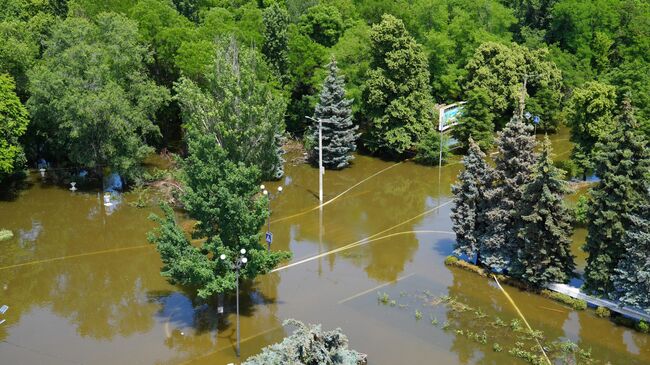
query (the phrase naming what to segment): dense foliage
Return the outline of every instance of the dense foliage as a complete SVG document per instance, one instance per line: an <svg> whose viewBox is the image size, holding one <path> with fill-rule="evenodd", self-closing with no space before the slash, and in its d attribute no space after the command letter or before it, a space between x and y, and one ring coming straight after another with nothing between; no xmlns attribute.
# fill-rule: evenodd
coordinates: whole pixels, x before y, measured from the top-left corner
<svg viewBox="0 0 650 365"><path fill-rule="evenodd" d="M648 173L650 169L650 151L647 140L643 134L638 132L638 126L631 103L626 99L624 103L622 113L617 119L618 127L615 132L605 137L605 143L598 146L601 151L596 160L596 173L601 179L597 185L591 192L591 202L587 213L588 233L584 249L589 254L585 271L585 288L594 294L605 295L614 294L613 276L625 254L626 233L631 227L631 215L637 214L640 205L644 204L644 199L647 195Z"/></svg>
<svg viewBox="0 0 650 365"><path fill-rule="evenodd" d="M176 223L173 209L163 205L164 217L152 217L159 225L149 236L149 240L156 245L164 264L161 273L173 283L197 289L199 297L207 298L214 294L234 290L236 277L231 265L241 249L245 249L248 263L241 268L241 278L251 279L260 274L268 272L282 260L288 258L290 254L278 251L268 251L260 239L260 230L267 215L265 198L259 197L258 182L260 177L258 168L245 166L229 160L227 152L215 143L213 134L205 133L198 128L190 128L187 135L188 155L182 163L184 189L182 197L183 205L190 218L197 221L192 231L192 238L201 242L198 246L186 237L181 227ZM226 262L218 257L223 254L227 256Z"/></svg>
<svg viewBox="0 0 650 365"><path fill-rule="evenodd" d="M159 135L159 129L154 123L156 111L169 99L169 92L149 78L146 72L145 63L150 61L147 47L139 41L136 23L119 14L101 13L93 21L82 18L71 17L59 23L51 30L52 34L46 42L43 57L28 73L30 80L30 97L27 103L33 122L32 147L47 158L76 166L92 168L109 167L121 173L129 173L138 168L143 159L154 150L149 146Z"/></svg>
<svg viewBox="0 0 650 365"><path fill-rule="evenodd" d="M243 364L248 365L282 365L286 364L299 365L360 365L365 364L365 356L348 348L348 338L338 329L331 331L323 331L320 325L306 325L296 320L286 320L283 325L291 325L297 327L293 334L287 337L281 342L264 348L261 353L246 360Z"/></svg>
<svg viewBox="0 0 650 365"><path fill-rule="evenodd" d="M15 83L11 76L4 74L0 74L0 180L21 168L25 161L24 153L21 145L18 140L26 131L29 121L27 111L21 103L15 92Z"/></svg>
<svg viewBox="0 0 650 365"><path fill-rule="evenodd" d="M526 185L522 199L517 205L516 212L521 220L517 230L515 249L515 255L512 259L511 268L511 274L536 288L542 288L551 283L566 283L573 277L575 268L574 257L571 252L572 216L564 201L564 196L570 192L560 170L553 165L550 140L546 137L530 183Z"/></svg>

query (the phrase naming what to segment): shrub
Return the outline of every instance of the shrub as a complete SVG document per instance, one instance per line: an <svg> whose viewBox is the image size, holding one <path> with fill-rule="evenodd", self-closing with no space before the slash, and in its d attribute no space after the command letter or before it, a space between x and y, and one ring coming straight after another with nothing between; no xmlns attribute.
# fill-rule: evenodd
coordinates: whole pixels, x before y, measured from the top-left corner
<svg viewBox="0 0 650 365"><path fill-rule="evenodd" d="M444 261L444 264L450 266L452 266L456 264L459 260L459 258L455 256L447 256Z"/></svg>
<svg viewBox="0 0 650 365"><path fill-rule="evenodd" d="M581 195L578 200L576 205L574 209L575 220L576 224L583 226L587 225L588 196L584 195Z"/></svg>
<svg viewBox="0 0 650 365"><path fill-rule="evenodd" d="M605 307L598 306L596 310L596 314L598 317L605 318L610 317L611 313L610 310Z"/></svg>
<svg viewBox="0 0 650 365"><path fill-rule="evenodd" d="M549 290L542 290L541 295L548 298L570 306L571 307L576 310L585 310L587 307L587 302L583 300L573 298L567 295L561 293L553 292Z"/></svg>
<svg viewBox="0 0 650 365"><path fill-rule="evenodd" d="M440 161L440 149L441 137L439 132L433 130L423 136L416 146L417 150L415 161L424 165L438 165ZM449 147L447 144L447 138L443 133L442 146L442 163L445 163L449 154Z"/></svg>
<svg viewBox="0 0 650 365"><path fill-rule="evenodd" d="M637 323L636 329L640 332L645 333L650 333L650 325L644 321L643 320Z"/></svg>
<svg viewBox="0 0 650 365"><path fill-rule="evenodd" d="M0 229L0 242L3 241L13 238L13 234L12 231L5 229Z"/></svg>

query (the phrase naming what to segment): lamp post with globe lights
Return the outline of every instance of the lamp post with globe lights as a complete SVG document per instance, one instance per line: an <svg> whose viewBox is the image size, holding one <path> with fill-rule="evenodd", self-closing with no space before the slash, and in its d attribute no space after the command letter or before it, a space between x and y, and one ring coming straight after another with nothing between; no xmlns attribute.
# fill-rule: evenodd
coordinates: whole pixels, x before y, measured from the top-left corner
<svg viewBox="0 0 650 365"><path fill-rule="evenodd" d="M228 257L224 254L220 254L220 259L225 263L230 265L230 269L234 270L236 275L236 328L237 336L236 353L237 357L240 357L240 332L239 309L239 272L242 267L247 263L248 259L244 255L246 254L246 250L242 248L240 251L240 256L236 258L232 261L228 261Z"/></svg>
<svg viewBox="0 0 650 365"><path fill-rule="evenodd" d="M283 190L283 186L278 186L276 194L272 194L266 189L265 185L261 185L260 188L264 196L268 198L267 208L268 212L267 219L267 230L266 234L267 250L269 250L272 242L272 237L270 217L271 213L271 200L275 199Z"/></svg>

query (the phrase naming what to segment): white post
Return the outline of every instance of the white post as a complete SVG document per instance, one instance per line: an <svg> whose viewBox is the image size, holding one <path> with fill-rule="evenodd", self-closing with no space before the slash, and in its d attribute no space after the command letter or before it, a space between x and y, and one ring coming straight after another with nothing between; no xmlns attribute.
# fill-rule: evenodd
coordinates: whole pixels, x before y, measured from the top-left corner
<svg viewBox="0 0 650 365"><path fill-rule="evenodd" d="M322 206L323 200L323 177L324 171L322 159L322 119L318 118L319 128L319 200Z"/></svg>

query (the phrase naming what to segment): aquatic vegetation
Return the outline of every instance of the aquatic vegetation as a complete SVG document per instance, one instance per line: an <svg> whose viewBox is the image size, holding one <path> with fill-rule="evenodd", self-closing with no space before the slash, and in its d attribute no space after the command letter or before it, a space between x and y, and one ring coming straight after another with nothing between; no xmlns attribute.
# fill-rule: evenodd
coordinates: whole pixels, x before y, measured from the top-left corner
<svg viewBox="0 0 650 365"><path fill-rule="evenodd" d="M434 316L430 316L431 324L435 326L439 325L438 324L438 319L435 317Z"/></svg>
<svg viewBox="0 0 650 365"><path fill-rule="evenodd" d="M503 348L498 344L500 343L494 343L493 346L493 351L496 352L502 352Z"/></svg>
<svg viewBox="0 0 650 365"><path fill-rule="evenodd" d="M422 312L420 310L416 309L415 312L415 319L418 320L422 319Z"/></svg>
<svg viewBox="0 0 650 365"><path fill-rule="evenodd" d="M0 229L0 242L3 241L13 238L13 232L7 229Z"/></svg>
<svg viewBox="0 0 650 365"><path fill-rule="evenodd" d="M650 325L644 321L640 321L636 326L637 330L643 333L650 333Z"/></svg>
<svg viewBox="0 0 650 365"><path fill-rule="evenodd" d="M385 292L382 293L380 292L377 293L378 297L378 301L382 304L389 304L390 299L389 295Z"/></svg>

